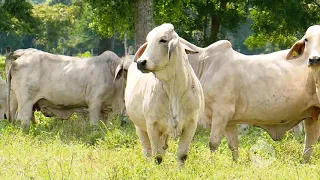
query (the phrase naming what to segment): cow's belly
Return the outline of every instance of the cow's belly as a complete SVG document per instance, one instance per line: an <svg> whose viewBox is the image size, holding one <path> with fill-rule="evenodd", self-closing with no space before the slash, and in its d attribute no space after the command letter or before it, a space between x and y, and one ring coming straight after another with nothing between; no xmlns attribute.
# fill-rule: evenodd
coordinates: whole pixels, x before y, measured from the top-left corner
<svg viewBox="0 0 320 180"><path fill-rule="evenodd" d="M300 85L300 87L284 89L284 88L276 90L276 87L273 92L272 89L259 92L250 92L246 94L245 101L240 101L243 102L235 107L246 106L242 112L236 110L234 120L241 120L245 122L245 123L257 125L258 124L285 124L294 121L300 120L309 116L306 112L306 110L313 106L317 106L318 105L316 96L310 96Z"/></svg>
<svg viewBox="0 0 320 180"><path fill-rule="evenodd" d="M39 93L37 93L37 95L34 99L35 102L41 99L45 99L51 103L51 104L56 106L73 107L80 107L87 106L86 99L86 93L84 89L78 88L73 88L69 89L63 88L59 89L59 88L52 87L51 89L48 88L44 89L40 89ZM43 86L46 87L48 86Z"/></svg>

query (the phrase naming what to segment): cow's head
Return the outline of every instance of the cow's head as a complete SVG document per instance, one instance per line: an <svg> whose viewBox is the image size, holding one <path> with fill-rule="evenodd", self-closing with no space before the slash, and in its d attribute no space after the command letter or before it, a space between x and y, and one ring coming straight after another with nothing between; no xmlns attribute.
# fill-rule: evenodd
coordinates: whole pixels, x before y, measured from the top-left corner
<svg viewBox="0 0 320 180"><path fill-rule="evenodd" d="M150 72L154 72L159 71L164 69L170 61L172 54L175 50L179 43L179 38L178 34L174 30L174 26L171 24L163 24L153 29L153 30L148 33L146 40L148 41L142 45L138 50L135 55L134 60L137 64L138 69L145 73ZM182 44L179 44L184 48L187 53L195 53L193 50Z"/></svg>
<svg viewBox="0 0 320 180"><path fill-rule="evenodd" d="M310 27L309 27L302 39L301 39L294 44L291 48L286 58L288 60L290 60L298 58L305 53L307 54L308 58L308 62L309 66L316 66L320 65L320 27L319 25L315 25Z"/></svg>

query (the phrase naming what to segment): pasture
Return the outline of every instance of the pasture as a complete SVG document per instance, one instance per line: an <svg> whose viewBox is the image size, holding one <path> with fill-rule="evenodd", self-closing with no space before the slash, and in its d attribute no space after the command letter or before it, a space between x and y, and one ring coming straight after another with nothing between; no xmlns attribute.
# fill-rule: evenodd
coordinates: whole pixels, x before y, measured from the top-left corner
<svg viewBox="0 0 320 180"><path fill-rule="evenodd" d="M309 165L302 163L301 153L303 148L303 136L296 137L288 132L284 139L278 142L274 142L265 131L258 128L252 127L247 131L241 134L239 138L239 159L237 163L232 161L231 153L224 138L217 152L211 154L208 144L209 130L198 128L191 145L191 149L184 167L179 167L176 161L177 140L170 139L167 152L161 165L156 165L153 159L146 159L141 152L141 145L131 122L125 124L121 126L120 121L121 117L116 115L101 124L100 128L90 129L89 120L85 115L74 115L68 120L63 121L55 118L47 118L37 111L36 116L39 125L32 126L29 134L24 134L20 128L5 121L0 121L0 179L320 179L320 144L316 146ZM2 71L4 67L4 58L0 58Z"/></svg>

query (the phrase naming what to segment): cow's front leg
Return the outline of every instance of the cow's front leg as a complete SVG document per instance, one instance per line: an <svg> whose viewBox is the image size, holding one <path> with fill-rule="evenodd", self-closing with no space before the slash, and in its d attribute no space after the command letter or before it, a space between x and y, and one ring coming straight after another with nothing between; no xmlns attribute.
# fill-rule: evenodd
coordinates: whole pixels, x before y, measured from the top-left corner
<svg viewBox="0 0 320 180"><path fill-rule="evenodd" d="M100 115L102 103L101 101L97 100L99 98L95 98L94 97L95 101L91 101L89 104L89 108L90 120L90 125L93 126L98 126L99 124L100 119Z"/></svg>
<svg viewBox="0 0 320 180"><path fill-rule="evenodd" d="M184 128L182 132L181 137L179 142L179 146L177 154L178 162L181 164L179 165L183 165L187 158L187 154L189 150L190 145L193 137L196 131L197 125L197 121L193 120L191 120Z"/></svg>
<svg viewBox="0 0 320 180"><path fill-rule="evenodd" d="M313 115L312 118L309 118L304 120L305 136L305 144L303 152L303 157L305 161L305 162L309 162L311 154L313 150L313 147L311 146L315 145L318 139L319 135L318 118L318 113L317 115Z"/></svg>
<svg viewBox="0 0 320 180"><path fill-rule="evenodd" d="M146 131L140 129L139 127L135 126L136 127L136 131L142 146L142 150L144 155L148 157L150 157L152 154L151 150L151 146L149 138L147 132L144 132Z"/></svg>
<svg viewBox="0 0 320 180"><path fill-rule="evenodd" d="M162 157L165 151L163 149L162 144L160 138L160 132L157 126L157 123L153 122L149 123L148 122L147 120L147 130L148 136L150 140L152 151L152 156L154 156L157 161L157 162L159 165L162 161Z"/></svg>
<svg viewBox="0 0 320 180"><path fill-rule="evenodd" d="M237 125L227 125L226 130L225 128L225 133L224 133L228 143L229 148L232 152L233 160L236 161L237 161L238 157L238 132Z"/></svg>

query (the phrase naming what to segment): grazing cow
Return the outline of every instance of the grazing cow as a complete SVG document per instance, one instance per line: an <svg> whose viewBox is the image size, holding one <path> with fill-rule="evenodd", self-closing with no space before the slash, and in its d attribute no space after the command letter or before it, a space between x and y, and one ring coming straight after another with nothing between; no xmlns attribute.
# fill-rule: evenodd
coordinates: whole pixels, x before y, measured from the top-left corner
<svg viewBox="0 0 320 180"><path fill-rule="evenodd" d="M11 117L16 115L16 119L23 121L24 130L28 130L30 119L32 119L33 109L40 109L45 115L50 116L56 115L58 118L67 119L74 112L78 109L87 108L89 109L91 124L96 125L99 121L101 112L112 110L121 110L124 106L124 78L116 77L116 81L114 81L114 75L117 67L120 62L120 58L112 52L107 51L99 56L88 58L79 58L52 54L34 49L28 49L24 50L17 50L8 56L8 63L7 67L12 64L8 71L8 79L9 88L12 83L11 106Z"/></svg>
<svg viewBox="0 0 320 180"><path fill-rule="evenodd" d="M319 112L319 103L315 91L310 91L310 86L314 86L312 83L312 78L305 60L307 56L302 56L295 61L286 61L286 56L289 50L280 51L269 54L261 55L244 55L233 50L229 41L219 41L205 48L200 48L182 39L180 41L190 48L195 50L199 53L188 55L189 61L201 83L203 88L205 99L205 113L200 123L207 127L211 127L210 142L209 141L210 148L213 152L219 147L223 133L226 137L234 159L235 161L238 157L238 141L237 124L244 123L250 125L258 126L264 129L269 133L273 140L280 140L287 131L305 119L305 126L306 136L304 152L304 157L307 161L310 156L310 147L317 142L317 126L315 126Z"/></svg>
<svg viewBox="0 0 320 180"><path fill-rule="evenodd" d="M195 53L192 49L186 47L179 42L179 38L172 24L164 24L151 30L147 37L147 42L139 48L134 57L135 62L130 65L128 72L127 83L125 93L125 102L127 113L132 122L135 124L137 134L139 137L145 155L149 156L153 155L156 159L158 163L162 163L162 157L167 147L168 135L175 137L180 136L179 148L177 155L178 161L182 166L186 159L188 150L192 139L195 133L198 121L203 113L204 103L203 92L199 81L193 71L188 61L186 53Z"/></svg>

